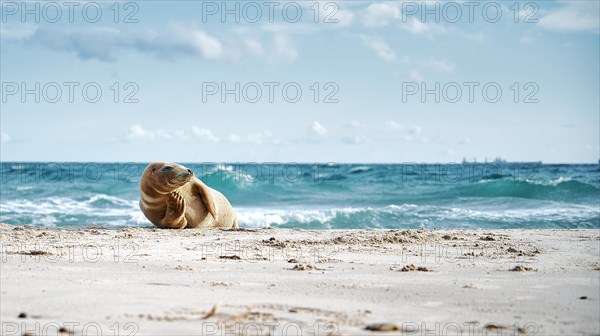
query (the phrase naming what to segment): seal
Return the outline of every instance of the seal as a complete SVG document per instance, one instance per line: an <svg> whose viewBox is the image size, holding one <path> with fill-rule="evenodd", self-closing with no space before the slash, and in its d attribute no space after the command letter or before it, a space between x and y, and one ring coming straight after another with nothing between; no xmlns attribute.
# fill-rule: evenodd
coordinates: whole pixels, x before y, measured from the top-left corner
<svg viewBox="0 0 600 336"><path fill-rule="evenodd" d="M139 202L140 208L148 220L158 227L168 229L199 228L215 227L224 228L238 228L237 217L231 205L225 196L219 192L209 187L196 177L191 170L179 164L168 162L152 162L147 166L142 175L140 182L141 197Z"/></svg>

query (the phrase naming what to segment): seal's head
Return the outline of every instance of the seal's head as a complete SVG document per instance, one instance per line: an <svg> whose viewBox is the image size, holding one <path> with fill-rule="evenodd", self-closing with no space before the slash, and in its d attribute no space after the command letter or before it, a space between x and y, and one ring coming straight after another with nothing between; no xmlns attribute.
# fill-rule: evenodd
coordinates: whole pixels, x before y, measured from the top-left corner
<svg viewBox="0 0 600 336"><path fill-rule="evenodd" d="M142 181L149 187L161 194L167 194L181 187L191 181L194 175L194 173L189 169L179 164L168 162L153 162L147 166L142 175Z"/></svg>

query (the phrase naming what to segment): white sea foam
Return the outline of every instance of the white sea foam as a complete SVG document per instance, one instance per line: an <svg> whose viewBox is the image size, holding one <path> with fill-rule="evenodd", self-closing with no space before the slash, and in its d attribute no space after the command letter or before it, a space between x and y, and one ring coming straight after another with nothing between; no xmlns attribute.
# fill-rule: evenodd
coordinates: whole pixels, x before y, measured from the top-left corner
<svg viewBox="0 0 600 336"><path fill-rule="evenodd" d="M360 173L370 171L372 170L372 168L367 166L356 166L358 167L354 167L349 170L350 173Z"/></svg>
<svg viewBox="0 0 600 336"><path fill-rule="evenodd" d="M298 208L236 207L240 227L262 227L279 226L323 228L408 227L426 227L433 225L468 227L474 223L489 223L493 226L537 226L541 223L570 223L587 220L591 223L600 216L600 211L597 207L584 205L563 204L555 202L547 202L534 206L525 203L520 207L513 204L501 204L497 198L493 204L441 206L408 204L390 205L378 207ZM0 206L0 221L23 225L28 224L44 226L62 226L96 224L110 226L130 226L151 225L139 209L137 200L124 199L114 196L99 194L80 200L61 197L52 197L35 200L20 199L1 201Z"/></svg>
<svg viewBox="0 0 600 336"><path fill-rule="evenodd" d="M319 209L279 209L257 208L237 208L238 220L241 226L248 227L265 227L285 225L290 223L297 224L320 224L324 228L331 228L334 220L341 221L347 223L348 228L359 227L354 221L364 219L369 222L369 227L382 227L381 221L384 221L385 227L401 227L407 224L417 224L421 226L426 226L431 223L444 223L451 226L450 222L454 222L463 227L466 223L477 221L508 225L519 224L526 224L530 222L583 221L600 217L600 212L597 208L589 206L561 207L555 204L537 208L514 208L501 210L434 206L428 205L403 204L380 207Z"/></svg>
<svg viewBox="0 0 600 336"><path fill-rule="evenodd" d="M4 200L0 204L1 220L18 224L28 224L44 226L54 226L98 224L107 225L127 225L147 223L138 207L138 201L122 199L114 196L99 194L82 200L76 200L64 197L52 197L35 200L24 199Z"/></svg>
<svg viewBox="0 0 600 336"><path fill-rule="evenodd" d="M572 181L572 179L573 178L560 176L561 177L559 177L555 179L551 179L546 181L544 180L536 180L526 179L525 182L538 185L549 186L558 186L559 184Z"/></svg>

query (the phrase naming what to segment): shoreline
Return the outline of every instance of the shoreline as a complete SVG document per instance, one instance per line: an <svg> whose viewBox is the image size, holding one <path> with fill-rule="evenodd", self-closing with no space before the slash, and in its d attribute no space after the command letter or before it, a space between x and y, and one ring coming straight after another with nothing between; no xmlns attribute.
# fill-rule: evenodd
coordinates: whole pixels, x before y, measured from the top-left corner
<svg viewBox="0 0 600 336"><path fill-rule="evenodd" d="M56 329L65 328L77 335L94 333L128 335L231 335L294 335L297 327L306 335L374 335L383 333L366 329L391 330L385 335L516 335L592 335L600 333L600 231L596 229L397 229L305 230L301 229L183 230L163 230L152 228L58 228L18 227L2 224L0 228L1 255L0 276L2 335L22 335L25 331L35 335L56 334Z"/></svg>

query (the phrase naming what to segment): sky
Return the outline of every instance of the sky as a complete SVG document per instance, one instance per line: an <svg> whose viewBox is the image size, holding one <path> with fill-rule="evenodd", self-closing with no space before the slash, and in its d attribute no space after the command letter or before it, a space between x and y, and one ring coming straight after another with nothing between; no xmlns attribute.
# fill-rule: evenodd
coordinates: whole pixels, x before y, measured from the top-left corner
<svg viewBox="0 0 600 336"><path fill-rule="evenodd" d="M378 163L483 161L500 157L512 161L538 161L558 163L596 162L600 157L599 77L600 41L599 1L490 2L330 1L263 2L179 1L32 2L2 1L0 36L0 161L69 161L142 162L163 160L181 162L369 162Z"/></svg>

